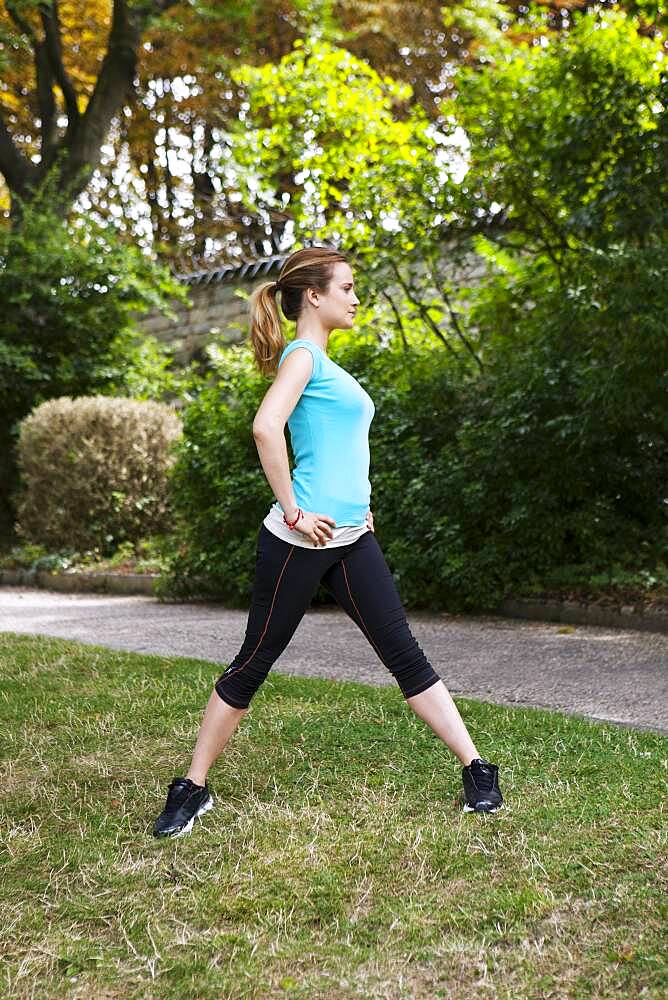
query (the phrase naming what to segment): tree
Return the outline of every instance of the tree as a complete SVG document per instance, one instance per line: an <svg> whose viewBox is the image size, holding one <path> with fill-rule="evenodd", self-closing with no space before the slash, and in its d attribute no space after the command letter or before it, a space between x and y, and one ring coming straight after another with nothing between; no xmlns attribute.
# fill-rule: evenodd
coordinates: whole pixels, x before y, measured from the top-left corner
<svg viewBox="0 0 668 1000"><path fill-rule="evenodd" d="M178 0L152 0L133 5L127 0L113 0L111 22L106 48L99 71L92 85L85 77L78 88L64 57L59 1L4 0L5 11L18 33L12 36L14 44L31 49L34 63L36 108L41 136L39 163L31 162L19 149L7 126L5 115L0 106L0 169L12 194L12 219L14 223L21 218L23 203L31 200L52 171L57 171L58 184L54 189L56 199L55 208L61 215L68 212L75 197L85 189L99 160L101 148L113 119L121 107L135 79L138 51L144 30ZM60 111L66 115L67 125L62 135L59 128ZM55 94L56 88L61 92L64 107L59 109ZM71 28L76 12L68 7Z"/></svg>

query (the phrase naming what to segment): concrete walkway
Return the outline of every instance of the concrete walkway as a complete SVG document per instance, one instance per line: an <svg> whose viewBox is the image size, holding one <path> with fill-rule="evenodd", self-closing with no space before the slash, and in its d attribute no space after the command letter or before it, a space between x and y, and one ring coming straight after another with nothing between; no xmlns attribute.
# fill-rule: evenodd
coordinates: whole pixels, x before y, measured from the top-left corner
<svg viewBox="0 0 668 1000"><path fill-rule="evenodd" d="M413 634L452 694L503 704L536 706L668 733L668 635L593 626L556 624L488 616L471 617L411 612L407 615ZM247 613L211 603L162 603L152 597L62 593L27 587L1 587L0 592L0 630L56 636L133 652L186 656L225 664L231 661L244 639ZM289 644L273 668L280 672L377 684L396 683L359 629L339 608L309 609Z"/></svg>

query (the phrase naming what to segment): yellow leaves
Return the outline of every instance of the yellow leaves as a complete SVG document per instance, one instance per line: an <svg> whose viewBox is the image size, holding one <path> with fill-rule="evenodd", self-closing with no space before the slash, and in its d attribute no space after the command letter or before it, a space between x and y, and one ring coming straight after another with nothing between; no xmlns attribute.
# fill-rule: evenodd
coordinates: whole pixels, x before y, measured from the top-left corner
<svg viewBox="0 0 668 1000"><path fill-rule="evenodd" d="M106 49L111 19L112 0L88 0L84 6L77 0L61 0L58 9L62 43L62 57L65 68L79 97L79 111L84 111L98 75L101 60ZM19 48L8 50L8 59L3 71L3 81L7 88L0 93L0 105L16 113L25 129L31 116L31 109L25 97L17 96L26 87L34 93L35 87L34 54L28 38L24 36L25 44ZM31 9L29 5L24 5L21 14L34 31L35 38L42 41L44 33L36 5ZM60 111L65 111L65 104L60 89L53 86ZM10 23L9 16L6 12L6 5L0 1L0 20Z"/></svg>
<svg viewBox="0 0 668 1000"><path fill-rule="evenodd" d="M398 153L401 158L407 161L414 161L416 158L416 150L405 144L401 144L398 149Z"/></svg>
<svg viewBox="0 0 668 1000"><path fill-rule="evenodd" d="M62 0L59 4L59 14L64 46L69 43L76 42L84 43L88 46L105 42L111 22L112 10L112 0L86 0L86 4L82 6L79 0Z"/></svg>
<svg viewBox="0 0 668 1000"><path fill-rule="evenodd" d="M12 111L20 111L23 107L23 102L15 94L8 90L0 92L0 106L8 109Z"/></svg>
<svg viewBox="0 0 668 1000"><path fill-rule="evenodd" d="M10 211L11 203L9 190L0 175L0 213L7 213Z"/></svg>

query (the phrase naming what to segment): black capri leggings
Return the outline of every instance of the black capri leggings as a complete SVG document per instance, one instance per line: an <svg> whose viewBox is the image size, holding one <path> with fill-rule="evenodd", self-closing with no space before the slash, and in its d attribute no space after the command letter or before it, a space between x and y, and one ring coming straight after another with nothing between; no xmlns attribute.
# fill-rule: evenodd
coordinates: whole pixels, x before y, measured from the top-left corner
<svg viewBox="0 0 668 1000"><path fill-rule="evenodd" d="M244 641L237 655L215 683L215 689L222 700L237 708L247 708L253 696L292 637L320 583L332 594L370 642L380 659L394 676L405 698L420 693L440 679L411 632L394 580L373 531L369 530L348 545L309 549L288 543L275 535L262 523L258 534L253 592Z"/></svg>

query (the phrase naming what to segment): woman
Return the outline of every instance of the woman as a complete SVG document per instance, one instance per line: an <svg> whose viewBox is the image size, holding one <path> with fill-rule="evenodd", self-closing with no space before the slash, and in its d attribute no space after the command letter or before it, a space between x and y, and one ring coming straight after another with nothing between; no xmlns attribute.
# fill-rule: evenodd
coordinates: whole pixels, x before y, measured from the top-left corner
<svg viewBox="0 0 668 1000"><path fill-rule="evenodd" d="M187 775L170 782L165 808L154 824L154 836L176 836L190 832L195 819L214 806L206 777L248 709L253 695L288 644L320 584L330 591L364 634L383 663L391 671L412 710L423 719L461 761L465 811L492 812L502 806L497 766L481 759L449 693L410 631L393 578L375 536L370 500L368 429L374 414L374 403L356 379L327 356L330 331L352 328L358 301L351 268L342 254L330 248L314 247L296 251L285 261L277 281L264 282L250 297L250 339L260 372L277 374L254 417L253 432L263 470L277 499L259 529L253 590L245 637L239 652L215 683L206 708ZM276 303L278 292L284 317L297 323L295 339L286 345ZM288 421L296 464L291 478L283 428Z"/></svg>

